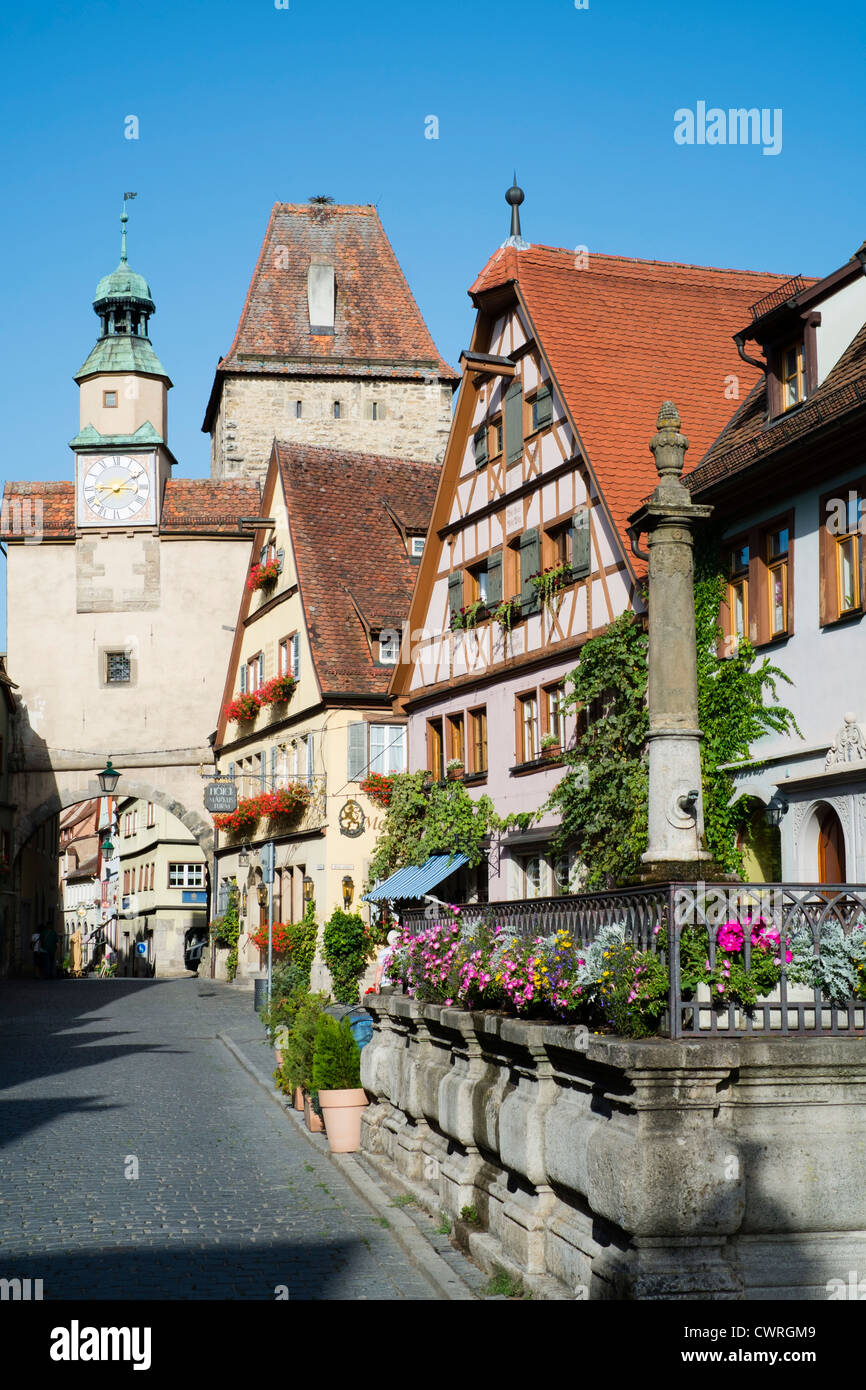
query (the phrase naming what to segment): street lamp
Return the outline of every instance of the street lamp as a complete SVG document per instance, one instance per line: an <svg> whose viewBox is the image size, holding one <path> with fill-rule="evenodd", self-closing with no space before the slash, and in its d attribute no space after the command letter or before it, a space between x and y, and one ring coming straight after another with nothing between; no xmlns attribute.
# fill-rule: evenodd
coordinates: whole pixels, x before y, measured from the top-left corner
<svg viewBox="0 0 866 1390"><path fill-rule="evenodd" d="M766 807L765 814L768 825L772 828L778 828L784 815L788 810L789 804L787 799L783 793L776 791L772 798Z"/></svg>
<svg viewBox="0 0 866 1390"><path fill-rule="evenodd" d="M303 879L303 898L305 903L309 903L313 901L314 893L314 883L311 877L305 875Z"/></svg>
<svg viewBox="0 0 866 1390"><path fill-rule="evenodd" d="M112 857L115 847L109 836L106 836L106 838L102 843L101 848L104 855L108 860Z"/></svg>
<svg viewBox="0 0 866 1390"><path fill-rule="evenodd" d="M250 862L251 846L247 841L242 847L239 853L238 860L238 866L244 868L249 867Z"/></svg>
<svg viewBox="0 0 866 1390"><path fill-rule="evenodd" d="M348 912L352 905L354 893L354 882L351 876L347 875L343 877L342 882L344 909Z"/></svg>
<svg viewBox="0 0 866 1390"><path fill-rule="evenodd" d="M118 781L121 774L113 767L110 756L108 756L106 767L98 774L97 779L103 793L110 794L114 793Z"/></svg>

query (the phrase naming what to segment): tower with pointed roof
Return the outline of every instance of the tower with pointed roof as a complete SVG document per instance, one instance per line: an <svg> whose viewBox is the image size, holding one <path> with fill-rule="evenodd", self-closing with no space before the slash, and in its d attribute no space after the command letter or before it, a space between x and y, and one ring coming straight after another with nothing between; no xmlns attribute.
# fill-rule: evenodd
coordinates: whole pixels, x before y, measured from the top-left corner
<svg viewBox="0 0 866 1390"><path fill-rule="evenodd" d="M302 205L275 203L235 336L228 353L219 361L202 429L211 435L211 476L264 478L274 438L370 454L437 461L443 457L451 420L451 399L459 377L438 352L402 272L374 206L335 205L318 198Z"/></svg>
<svg viewBox="0 0 866 1390"><path fill-rule="evenodd" d="M121 259L116 269L99 280L92 305L101 325L98 340L75 377L80 389L80 429L70 444L76 455L76 522L81 528L119 521L135 525L155 525L165 485L174 461L167 447L167 395L171 382L149 339L149 321L156 309L149 283L128 265L126 195L121 216Z"/></svg>

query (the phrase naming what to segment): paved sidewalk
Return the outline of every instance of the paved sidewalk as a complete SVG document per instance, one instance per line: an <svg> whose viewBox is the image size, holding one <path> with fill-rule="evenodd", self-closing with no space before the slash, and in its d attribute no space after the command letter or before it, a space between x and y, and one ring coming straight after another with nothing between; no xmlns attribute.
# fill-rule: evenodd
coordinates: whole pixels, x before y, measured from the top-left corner
<svg viewBox="0 0 866 1390"><path fill-rule="evenodd" d="M327 1154L316 1150L218 1039L225 1032L266 1077L273 1065L249 994L218 983L193 979L160 981L100 980L0 982L0 1278L42 1278L45 1298L272 1299L281 1285L292 1299L427 1299L443 1295L424 1275Z"/></svg>

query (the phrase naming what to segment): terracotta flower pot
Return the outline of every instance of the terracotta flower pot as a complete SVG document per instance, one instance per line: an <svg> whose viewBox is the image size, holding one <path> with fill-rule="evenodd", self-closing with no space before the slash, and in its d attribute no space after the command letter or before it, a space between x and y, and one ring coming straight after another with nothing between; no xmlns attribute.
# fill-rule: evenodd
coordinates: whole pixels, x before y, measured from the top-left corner
<svg viewBox="0 0 866 1390"><path fill-rule="evenodd" d="M300 1087L296 1087L294 1092L293 1101L293 1108L299 1112L304 1112L305 1108L305 1101L303 1089Z"/></svg>
<svg viewBox="0 0 866 1390"><path fill-rule="evenodd" d="M324 1114L328 1140L331 1151L339 1153L354 1152L360 1148L361 1120L363 1110L369 1103L363 1087L319 1092L319 1102Z"/></svg>
<svg viewBox="0 0 866 1390"><path fill-rule="evenodd" d="M310 1132L315 1133L322 1132L324 1128L323 1118L314 1112L310 1095L304 1094L304 1107L303 1105L306 1126Z"/></svg>

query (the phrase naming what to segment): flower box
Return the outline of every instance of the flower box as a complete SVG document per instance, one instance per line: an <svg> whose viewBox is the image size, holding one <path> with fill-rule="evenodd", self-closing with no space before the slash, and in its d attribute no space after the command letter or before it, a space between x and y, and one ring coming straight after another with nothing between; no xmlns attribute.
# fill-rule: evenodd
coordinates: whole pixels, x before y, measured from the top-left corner
<svg viewBox="0 0 866 1390"><path fill-rule="evenodd" d="M214 825L216 829L235 834L246 832L254 827L261 818L262 813L258 804L259 798L244 798L239 800L236 810L230 813L218 813L213 816Z"/></svg>
<svg viewBox="0 0 866 1390"><path fill-rule="evenodd" d="M247 586L249 590L254 591L267 588L275 584L281 570L281 563L275 559L264 563L253 564L247 578Z"/></svg>
<svg viewBox="0 0 866 1390"><path fill-rule="evenodd" d="M486 604L483 600L479 599L463 607L457 612L452 612L450 622L451 630L471 630L490 617L490 611Z"/></svg>
<svg viewBox="0 0 866 1390"><path fill-rule="evenodd" d="M241 723L253 720L258 714L261 708L262 702L259 697L259 692L247 692L235 696L231 701L226 704L224 712L227 719L234 722Z"/></svg>
<svg viewBox="0 0 866 1390"><path fill-rule="evenodd" d="M275 676L254 693L261 705L286 703L294 693L297 683L294 677L287 674Z"/></svg>
<svg viewBox="0 0 866 1390"><path fill-rule="evenodd" d="M555 596L572 582L573 576L571 565L565 563L558 563L534 574L530 578L537 599L545 604L549 604Z"/></svg>
<svg viewBox="0 0 866 1390"><path fill-rule="evenodd" d="M360 782L360 790L370 798L376 804L386 808L390 805L394 782L393 777L371 772L367 777Z"/></svg>
<svg viewBox="0 0 866 1390"><path fill-rule="evenodd" d="M510 631L521 615L521 606L520 597L512 596L502 601L492 612L492 617L506 633Z"/></svg>

